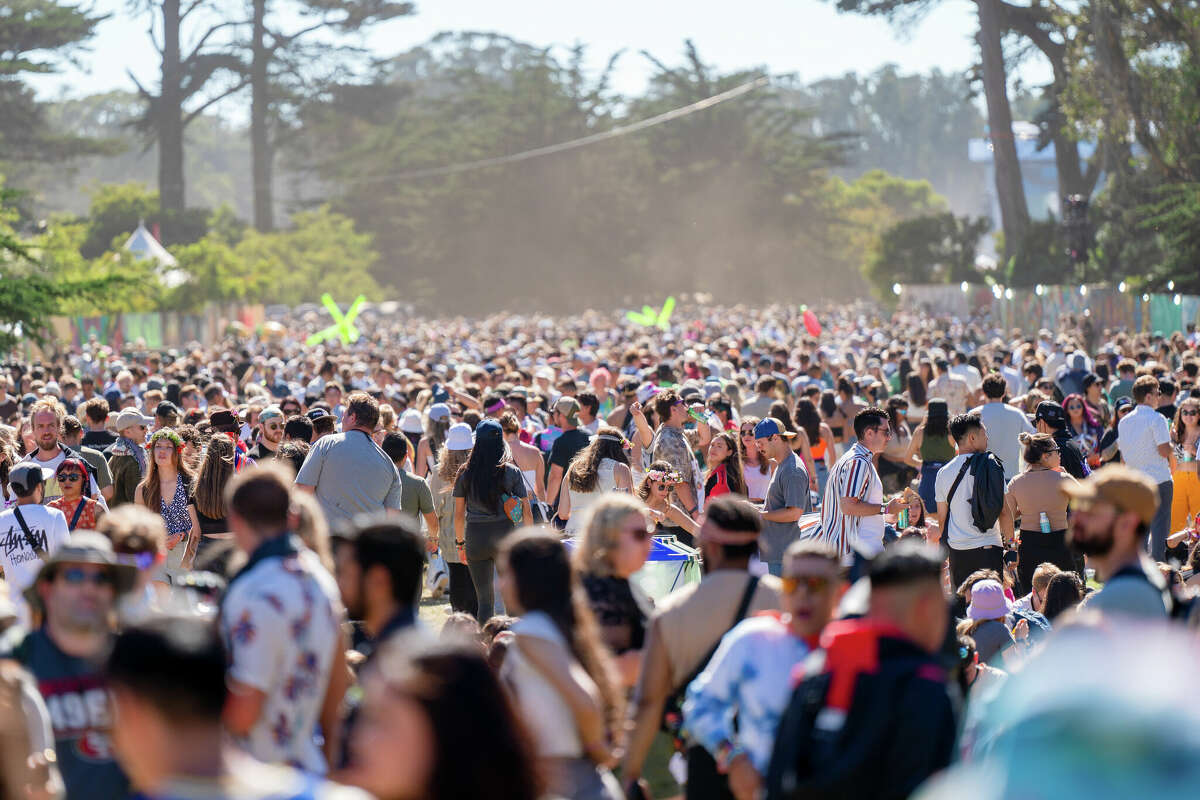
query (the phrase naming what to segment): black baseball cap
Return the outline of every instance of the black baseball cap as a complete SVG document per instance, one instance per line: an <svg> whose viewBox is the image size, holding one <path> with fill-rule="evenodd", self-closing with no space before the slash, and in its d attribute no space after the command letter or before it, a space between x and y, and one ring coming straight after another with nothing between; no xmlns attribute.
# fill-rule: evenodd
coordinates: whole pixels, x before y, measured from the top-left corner
<svg viewBox="0 0 1200 800"><path fill-rule="evenodd" d="M178 415L182 412L175 404L169 401L161 401L156 407L155 412L156 416L166 416L172 414Z"/></svg>
<svg viewBox="0 0 1200 800"><path fill-rule="evenodd" d="M1066 413L1061 405L1052 401L1041 401L1037 407L1034 419L1035 422L1040 420L1046 422L1051 428L1060 429L1066 427L1068 421Z"/></svg>

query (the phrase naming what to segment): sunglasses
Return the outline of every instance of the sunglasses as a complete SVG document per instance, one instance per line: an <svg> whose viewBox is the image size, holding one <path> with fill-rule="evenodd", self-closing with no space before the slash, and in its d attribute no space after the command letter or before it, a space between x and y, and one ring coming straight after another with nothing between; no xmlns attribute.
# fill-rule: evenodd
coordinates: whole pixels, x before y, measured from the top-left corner
<svg viewBox="0 0 1200 800"><path fill-rule="evenodd" d="M832 582L830 578L823 576L810 576L785 576L780 579L782 589L785 594L791 594L795 592L799 586L804 585L808 594L816 594L821 592L830 586Z"/></svg>
<svg viewBox="0 0 1200 800"><path fill-rule="evenodd" d="M626 530L637 542L643 542L650 538L652 534L652 528L648 526L634 526Z"/></svg>
<svg viewBox="0 0 1200 800"><path fill-rule="evenodd" d="M752 438L754 434L753 430L749 429L740 432L740 436L743 438Z"/></svg>
<svg viewBox="0 0 1200 800"><path fill-rule="evenodd" d="M282 426L277 423L267 423L264 427L268 430L276 431L282 429Z"/></svg>
<svg viewBox="0 0 1200 800"><path fill-rule="evenodd" d="M1187 410L1183 410L1180 412L1181 416L1196 416L1200 415L1200 410L1192 409Z"/></svg>
<svg viewBox="0 0 1200 800"><path fill-rule="evenodd" d="M76 586L89 582L98 587L111 586L115 583L114 576L107 570L90 571L76 566L62 570L59 575L66 584Z"/></svg>
<svg viewBox="0 0 1200 800"><path fill-rule="evenodd" d="M72 483L80 481L82 477L79 473L74 471L56 474L57 481L61 483Z"/></svg>
<svg viewBox="0 0 1200 800"><path fill-rule="evenodd" d="M143 571L155 565L158 560L158 556L154 553L144 552L135 554L124 554L120 553L116 555L118 562L135 567Z"/></svg>

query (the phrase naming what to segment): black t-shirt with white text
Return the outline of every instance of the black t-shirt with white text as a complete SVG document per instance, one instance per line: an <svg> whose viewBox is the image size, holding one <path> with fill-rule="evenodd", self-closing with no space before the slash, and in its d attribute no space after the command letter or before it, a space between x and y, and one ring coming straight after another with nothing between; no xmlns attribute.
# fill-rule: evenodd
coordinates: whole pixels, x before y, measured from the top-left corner
<svg viewBox="0 0 1200 800"><path fill-rule="evenodd" d="M111 701L100 663L68 655L61 651L43 630L37 630L27 636L13 655L33 674L47 707L53 727L57 759L67 791L67 800L83 800L88 797L118 800L130 796L129 782L115 759L111 738L112 718Z"/></svg>

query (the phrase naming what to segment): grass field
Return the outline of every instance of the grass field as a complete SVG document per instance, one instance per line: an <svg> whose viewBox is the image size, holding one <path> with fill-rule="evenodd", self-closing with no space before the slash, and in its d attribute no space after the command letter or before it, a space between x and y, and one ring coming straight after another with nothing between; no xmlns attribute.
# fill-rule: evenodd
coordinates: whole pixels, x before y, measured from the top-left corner
<svg viewBox="0 0 1200 800"><path fill-rule="evenodd" d="M440 631L445 621L451 612L448 597L444 592L440 597L433 598L426 589L422 597L419 610L419 619L435 633Z"/></svg>

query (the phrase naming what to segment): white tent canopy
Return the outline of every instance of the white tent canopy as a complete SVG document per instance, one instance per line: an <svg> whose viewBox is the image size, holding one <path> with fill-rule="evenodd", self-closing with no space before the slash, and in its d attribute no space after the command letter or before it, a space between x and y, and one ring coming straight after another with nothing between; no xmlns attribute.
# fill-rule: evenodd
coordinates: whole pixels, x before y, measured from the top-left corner
<svg viewBox="0 0 1200 800"><path fill-rule="evenodd" d="M177 265L177 261L159 242L144 225L144 221L139 221L138 227L124 244L124 249L135 254L136 258L152 258L162 266L168 266L173 267Z"/></svg>
<svg viewBox="0 0 1200 800"><path fill-rule="evenodd" d="M124 249L134 254L138 260L149 258L155 261L158 265L160 278L164 286L169 289L175 288L186 281L187 277L185 272L177 268L177 260L170 254L144 225L144 221L140 220L137 228L124 244Z"/></svg>

